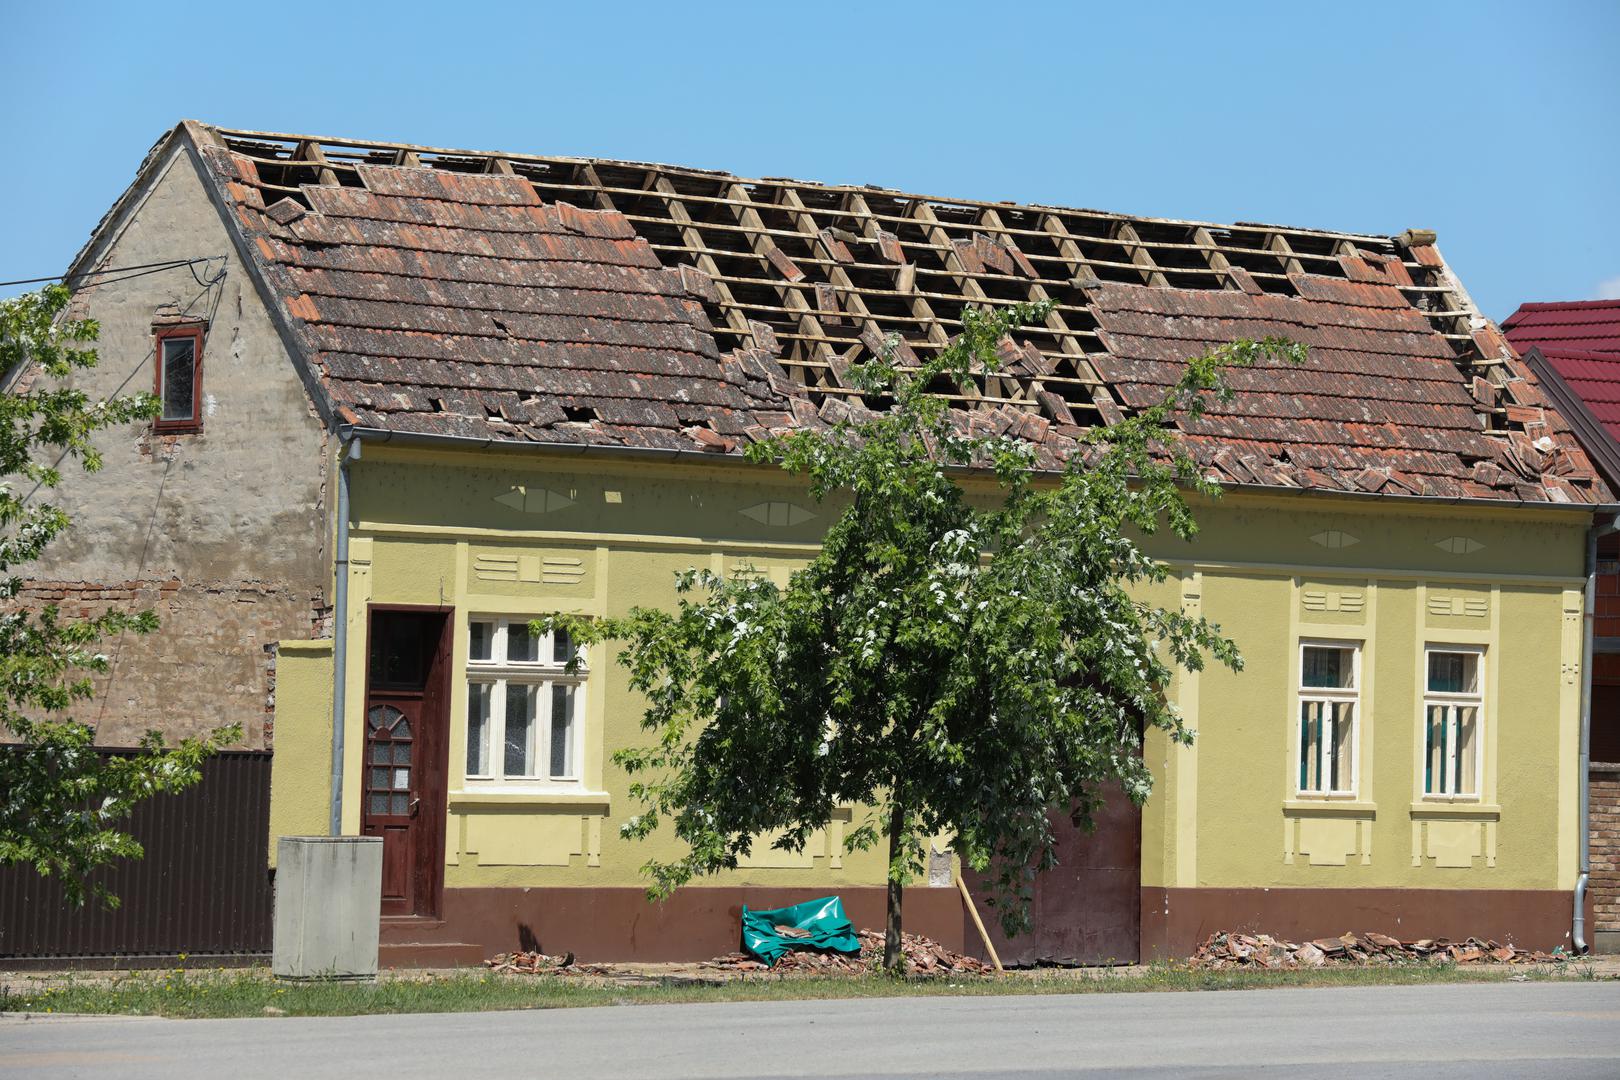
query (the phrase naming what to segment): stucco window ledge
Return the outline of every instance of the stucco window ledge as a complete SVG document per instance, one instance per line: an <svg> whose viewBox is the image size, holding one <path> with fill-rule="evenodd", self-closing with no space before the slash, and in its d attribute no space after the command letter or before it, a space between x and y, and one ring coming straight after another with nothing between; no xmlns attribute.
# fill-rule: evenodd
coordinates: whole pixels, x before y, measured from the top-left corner
<svg viewBox="0 0 1620 1080"><path fill-rule="evenodd" d="M1296 800L1285 800L1283 807L1286 816L1341 816L1376 817L1376 803L1364 801L1348 800Z"/></svg>
<svg viewBox="0 0 1620 1080"><path fill-rule="evenodd" d="M285 640L277 642L278 652L282 654L324 654L332 652L334 642L330 639L316 639L314 640Z"/></svg>
<svg viewBox="0 0 1620 1080"><path fill-rule="evenodd" d="M1445 818L1468 819L1496 821L1501 817L1501 809L1499 805L1470 802L1416 802L1411 805L1411 817L1416 818Z"/></svg>
<svg viewBox="0 0 1620 1080"><path fill-rule="evenodd" d="M449 810L497 807L567 808L604 814L609 813L611 796L604 792L559 792L503 791L455 791L448 795Z"/></svg>

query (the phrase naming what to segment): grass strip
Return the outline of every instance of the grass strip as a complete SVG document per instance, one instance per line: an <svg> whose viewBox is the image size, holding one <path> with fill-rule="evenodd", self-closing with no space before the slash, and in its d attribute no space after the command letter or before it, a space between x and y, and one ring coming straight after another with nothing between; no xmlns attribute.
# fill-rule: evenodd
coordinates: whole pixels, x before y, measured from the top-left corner
<svg viewBox="0 0 1620 1080"><path fill-rule="evenodd" d="M881 975L841 977L782 977L755 974L705 985L677 977L626 983L585 977L491 975L483 972L394 975L369 984L326 982L289 983L276 980L265 969L199 970L63 975L0 990L0 1013L145 1015L179 1018L234 1018L260 1016L316 1016L512 1010L656 1004L866 998L1236 990L1265 988L1432 984L1487 981L1561 981L1600 978L1590 965L1574 963L1553 967L1461 967L1451 964L1286 970L1229 969L1212 971L1161 963L1123 972L1042 970L981 979L899 979Z"/></svg>

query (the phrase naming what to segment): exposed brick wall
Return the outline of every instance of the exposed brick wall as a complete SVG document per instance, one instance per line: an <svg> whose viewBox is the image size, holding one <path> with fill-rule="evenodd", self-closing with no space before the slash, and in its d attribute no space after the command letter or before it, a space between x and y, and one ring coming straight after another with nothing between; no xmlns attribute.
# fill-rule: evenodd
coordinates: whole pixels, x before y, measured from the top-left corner
<svg viewBox="0 0 1620 1080"><path fill-rule="evenodd" d="M146 730L157 729L171 740L208 731L233 721L243 727L241 747L269 748L272 744L276 641L310 638L331 621L323 600L270 583L188 583L175 579L145 579L116 582L33 581L26 583L18 601L31 610L54 604L68 617L90 617L114 608L155 611L161 627L149 636L128 634L103 641L101 649L110 659L110 672L96 680L95 697L74 709L73 718L96 726L98 745L132 745Z"/></svg>
<svg viewBox="0 0 1620 1080"><path fill-rule="evenodd" d="M1593 899L1595 931L1620 931L1620 763L1601 763L1593 762L1590 773L1590 869L1589 890Z"/></svg>

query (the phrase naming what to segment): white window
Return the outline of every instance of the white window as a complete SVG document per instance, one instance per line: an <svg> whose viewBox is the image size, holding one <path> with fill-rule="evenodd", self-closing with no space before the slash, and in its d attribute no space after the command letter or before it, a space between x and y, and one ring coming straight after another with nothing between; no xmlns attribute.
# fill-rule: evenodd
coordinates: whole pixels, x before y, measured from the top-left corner
<svg viewBox="0 0 1620 1080"><path fill-rule="evenodd" d="M1432 646L1426 649L1426 681L1424 701L1425 733L1424 789L1426 796L1442 798L1475 798L1480 794L1478 787L1481 725L1484 710L1483 689L1483 649L1454 646Z"/></svg>
<svg viewBox="0 0 1620 1080"><path fill-rule="evenodd" d="M1354 795L1356 788L1360 679L1360 647L1351 643L1315 642L1301 644L1298 722L1298 791L1301 796Z"/></svg>
<svg viewBox="0 0 1620 1080"><path fill-rule="evenodd" d="M530 632L529 619L476 617L469 620L466 774L469 781L514 782L578 782L585 671L569 674L564 668L576 649L565 633L537 635Z"/></svg>

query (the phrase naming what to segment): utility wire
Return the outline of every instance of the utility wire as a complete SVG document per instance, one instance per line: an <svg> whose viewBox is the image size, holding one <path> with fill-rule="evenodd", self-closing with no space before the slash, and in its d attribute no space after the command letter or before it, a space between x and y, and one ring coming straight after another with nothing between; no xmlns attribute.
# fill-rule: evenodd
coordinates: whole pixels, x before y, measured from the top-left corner
<svg viewBox="0 0 1620 1080"><path fill-rule="evenodd" d="M198 274L195 262L191 262L186 264L188 270L196 283L205 290L209 289L223 281L228 271L228 261L224 256L220 256L221 266L218 272L205 280ZM212 261L212 257L204 261L205 266Z"/></svg>
<svg viewBox="0 0 1620 1080"><path fill-rule="evenodd" d="M190 259L141 264L84 272L72 275L57 275L0 282L0 287L53 282L109 275L124 275L107 280L119 281L181 267L192 267L200 263L206 264L216 259L224 259L226 256L211 256Z"/></svg>
<svg viewBox="0 0 1620 1080"><path fill-rule="evenodd" d="M72 277L83 277L107 275L129 271L153 269L167 269L187 265L192 262L206 260L173 260L83 272ZM54 275L49 276L0 282L0 286L45 283L67 280L69 275Z"/></svg>

